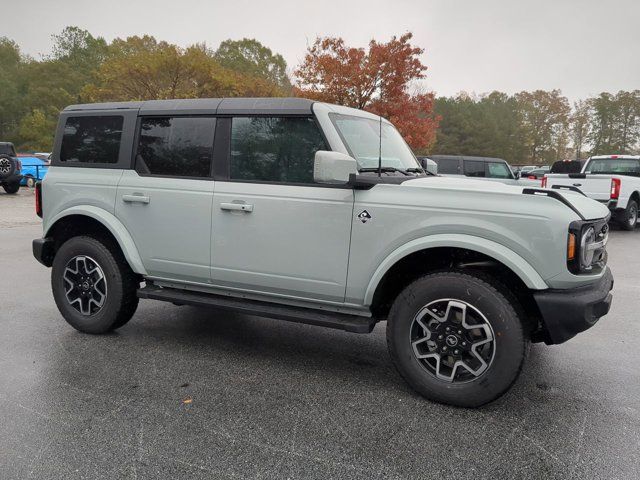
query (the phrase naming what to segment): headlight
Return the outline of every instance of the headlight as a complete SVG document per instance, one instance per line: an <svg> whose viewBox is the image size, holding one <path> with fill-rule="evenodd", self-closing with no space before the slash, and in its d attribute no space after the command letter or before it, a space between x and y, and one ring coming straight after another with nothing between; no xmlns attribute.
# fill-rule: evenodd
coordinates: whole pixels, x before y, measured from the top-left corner
<svg viewBox="0 0 640 480"><path fill-rule="evenodd" d="M608 218L595 222L573 222L570 227L569 232L567 250L567 264L570 271L575 274L589 272L596 268L602 268L605 266L607 257L606 252L606 246L608 239Z"/></svg>
<svg viewBox="0 0 640 480"><path fill-rule="evenodd" d="M582 235L580 246L580 265L582 269L589 269L592 265L595 251L592 247L594 243L595 239L595 228L592 226L587 228Z"/></svg>

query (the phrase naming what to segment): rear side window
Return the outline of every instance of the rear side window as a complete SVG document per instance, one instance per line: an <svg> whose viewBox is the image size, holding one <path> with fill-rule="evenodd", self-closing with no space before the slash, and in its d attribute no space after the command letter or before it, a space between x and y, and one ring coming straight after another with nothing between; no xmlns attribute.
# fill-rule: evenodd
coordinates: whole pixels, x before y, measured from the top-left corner
<svg viewBox="0 0 640 480"><path fill-rule="evenodd" d="M438 174L460 174L459 169L459 159L438 159L436 162L438 166Z"/></svg>
<svg viewBox="0 0 640 480"><path fill-rule="evenodd" d="M136 160L136 170L141 174L180 177L210 177L214 138L215 124L215 118L209 117L148 117L142 119L140 123L140 132Z"/></svg>
<svg viewBox="0 0 640 480"><path fill-rule="evenodd" d="M64 129L60 154L60 162L72 162L102 164L113 164L118 162L124 118L120 116L81 116L67 118Z"/></svg>
<svg viewBox="0 0 640 480"><path fill-rule="evenodd" d="M326 149L324 140L314 120L306 117L237 117L232 119L231 152L230 179L292 183L313 183L313 165L316 151Z"/></svg>
<svg viewBox="0 0 640 480"><path fill-rule="evenodd" d="M499 162L487 162L487 177L491 178L512 179L512 173L507 165L503 163Z"/></svg>
<svg viewBox="0 0 640 480"><path fill-rule="evenodd" d="M466 176L475 177L485 177L485 161L478 161L464 160L464 170Z"/></svg>

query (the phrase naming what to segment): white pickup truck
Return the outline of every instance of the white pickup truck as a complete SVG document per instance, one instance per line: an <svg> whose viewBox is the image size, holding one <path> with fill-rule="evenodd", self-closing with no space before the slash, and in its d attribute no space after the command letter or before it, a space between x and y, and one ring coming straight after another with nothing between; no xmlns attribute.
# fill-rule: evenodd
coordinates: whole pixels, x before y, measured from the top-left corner
<svg viewBox="0 0 640 480"><path fill-rule="evenodd" d="M626 230L634 230L638 220L638 210L640 203L640 156L622 155L609 155L605 156L595 156L588 159L580 173L572 174L546 174L541 186L558 189L578 189L587 196L602 203L607 205L612 213L612 219L616 221Z"/></svg>

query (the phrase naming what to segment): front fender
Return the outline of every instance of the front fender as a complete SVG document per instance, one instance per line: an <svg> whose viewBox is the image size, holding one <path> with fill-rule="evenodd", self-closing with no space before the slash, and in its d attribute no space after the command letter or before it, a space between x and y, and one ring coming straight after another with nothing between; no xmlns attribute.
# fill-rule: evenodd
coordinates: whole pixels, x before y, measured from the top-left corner
<svg viewBox="0 0 640 480"><path fill-rule="evenodd" d="M542 290L550 288L531 265L519 255L501 244L479 237L461 234L438 234L412 240L393 251L377 268L368 285L365 295L365 305L371 305L376 288L387 271L401 259L418 251L439 247L448 247L461 248L478 252L486 255L502 263L514 272L525 284L529 289Z"/></svg>
<svg viewBox="0 0 640 480"><path fill-rule="evenodd" d="M71 215L81 215L89 217L99 222L107 228L115 238L132 270L136 273L143 275L147 274L136 246L133 239L124 226L114 215L99 207L88 205L78 205L64 210L55 215L52 219L47 221L44 230L44 237L47 237L49 232L54 225L60 220Z"/></svg>

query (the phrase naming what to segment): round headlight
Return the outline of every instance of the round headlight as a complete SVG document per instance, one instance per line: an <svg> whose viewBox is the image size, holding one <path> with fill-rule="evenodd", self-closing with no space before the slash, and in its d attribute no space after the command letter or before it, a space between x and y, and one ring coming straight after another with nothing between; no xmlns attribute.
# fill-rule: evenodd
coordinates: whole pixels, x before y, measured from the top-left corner
<svg viewBox="0 0 640 480"><path fill-rule="evenodd" d="M589 227L582 235L580 247L581 247L580 252L581 266L584 268L588 268L592 265L595 251L587 248L586 247L591 244L595 241L595 230L593 227Z"/></svg>

